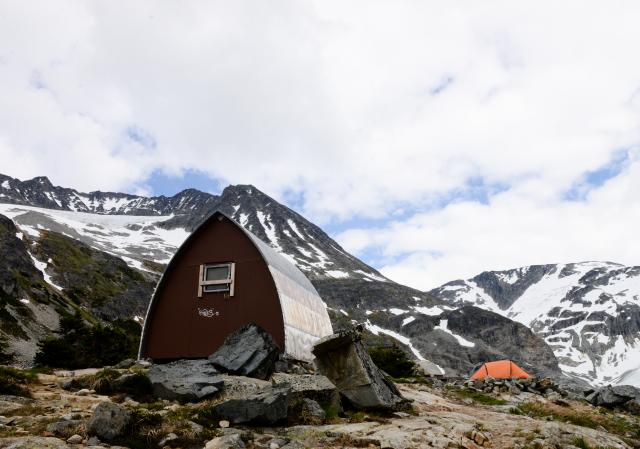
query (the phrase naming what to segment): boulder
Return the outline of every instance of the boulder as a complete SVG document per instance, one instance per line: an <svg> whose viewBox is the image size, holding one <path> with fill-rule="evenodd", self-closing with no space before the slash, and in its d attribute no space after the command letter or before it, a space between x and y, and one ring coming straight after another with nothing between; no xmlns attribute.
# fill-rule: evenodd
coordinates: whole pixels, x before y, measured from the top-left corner
<svg viewBox="0 0 640 449"><path fill-rule="evenodd" d="M241 449L245 448L245 445L239 434L231 434L215 438L206 443L204 449Z"/></svg>
<svg viewBox="0 0 640 449"><path fill-rule="evenodd" d="M9 414L23 407L35 404L35 400L19 396L7 395L0 395L0 415L4 415Z"/></svg>
<svg viewBox="0 0 640 449"><path fill-rule="evenodd" d="M381 371L373 362L361 341L361 327L356 329L342 331L322 339L316 344L312 352L316 357L316 366L319 373L327 377L335 384L339 391L354 407L364 409L394 409L406 401L392 382L387 379Z"/></svg>
<svg viewBox="0 0 640 449"><path fill-rule="evenodd" d="M300 401L303 399L309 399L318 403L325 408L330 408L338 412L342 410L340 400L340 395L336 387L326 376L320 375L300 375L279 373L275 373L272 377L272 383L277 386L289 386L291 389L291 401Z"/></svg>
<svg viewBox="0 0 640 449"><path fill-rule="evenodd" d="M225 382L218 374L217 370L206 360L179 360L172 363L153 365L147 375L151 383L153 394L159 398L183 402L196 402L211 396L215 394L223 388Z"/></svg>
<svg viewBox="0 0 640 449"><path fill-rule="evenodd" d="M249 324L229 335L221 347L209 357L209 361L218 369L226 373L262 379L268 379L274 371L276 362L280 351L272 336L260 327L254 324Z"/></svg>
<svg viewBox="0 0 640 449"><path fill-rule="evenodd" d="M235 376L224 374L220 375L224 382L224 387L222 395L222 400L243 398L249 395L262 391L266 388L272 386L272 383L268 381L242 376Z"/></svg>
<svg viewBox="0 0 640 449"><path fill-rule="evenodd" d="M230 399L214 406L212 411L214 415L221 419L226 420L233 424L257 424L272 425L286 420L288 409L291 390L289 387L273 387L269 386L259 392L250 394L243 398L238 398Z"/></svg>
<svg viewBox="0 0 640 449"><path fill-rule="evenodd" d="M415 362L416 364L416 370L420 373L425 376L440 376L444 375L444 371L436 364L428 360L419 360Z"/></svg>
<svg viewBox="0 0 640 449"><path fill-rule="evenodd" d="M608 407L612 407L626 404L632 401L640 401L640 389L633 387L634 386L623 385L613 386L609 385L597 389L591 392L586 398L592 405Z"/></svg>
<svg viewBox="0 0 640 449"><path fill-rule="evenodd" d="M61 437L65 437L73 434L83 423L81 420L66 420L65 419L47 424L46 431L56 436Z"/></svg>
<svg viewBox="0 0 640 449"><path fill-rule="evenodd" d="M110 441L123 434L131 418L130 413L122 407L112 402L101 402L95 409L92 416L87 424L87 434L96 436L102 440Z"/></svg>

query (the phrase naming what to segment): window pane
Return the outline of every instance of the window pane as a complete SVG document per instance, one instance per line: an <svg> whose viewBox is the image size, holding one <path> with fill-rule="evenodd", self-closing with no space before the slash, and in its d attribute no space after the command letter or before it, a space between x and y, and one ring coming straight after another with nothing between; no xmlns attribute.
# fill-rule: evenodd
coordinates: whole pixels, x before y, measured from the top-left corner
<svg viewBox="0 0 640 449"><path fill-rule="evenodd" d="M206 292L225 292L229 291L229 284L220 284L216 285L207 285L203 286L203 291Z"/></svg>
<svg viewBox="0 0 640 449"><path fill-rule="evenodd" d="M223 266L211 267L206 268L205 280L209 281L216 280L224 280L230 278L230 267L227 265Z"/></svg>

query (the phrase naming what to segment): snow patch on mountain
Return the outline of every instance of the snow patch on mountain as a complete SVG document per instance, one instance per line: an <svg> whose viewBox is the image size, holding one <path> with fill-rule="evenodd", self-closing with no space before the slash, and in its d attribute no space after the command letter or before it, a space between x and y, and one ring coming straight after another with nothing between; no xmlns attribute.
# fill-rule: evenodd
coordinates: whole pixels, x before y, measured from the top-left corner
<svg viewBox="0 0 640 449"><path fill-rule="evenodd" d="M448 319L441 319L439 324L434 327L434 329L440 330L447 333L456 339L459 345L467 347L475 347L475 343L465 339L465 338L452 332L448 327Z"/></svg>
<svg viewBox="0 0 640 449"><path fill-rule="evenodd" d="M426 360L418 350L414 347L409 338L391 330L385 329L377 325L373 324L368 320L364 323L366 328L375 335L382 333L392 337L408 347L418 360Z"/></svg>
<svg viewBox="0 0 640 449"><path fill-rule="evenodd" d="M124 259L131 265L139 268L144 259L159 263L167 263L189 233L183 229L164 229L156 225L172 217L168 216L161 217L153 216L107 215L64 211L9 204L0 204L0 213L12 219L23 233L36 237L40 235L40 230L52 230L84 242L93 247Z"/></svg>

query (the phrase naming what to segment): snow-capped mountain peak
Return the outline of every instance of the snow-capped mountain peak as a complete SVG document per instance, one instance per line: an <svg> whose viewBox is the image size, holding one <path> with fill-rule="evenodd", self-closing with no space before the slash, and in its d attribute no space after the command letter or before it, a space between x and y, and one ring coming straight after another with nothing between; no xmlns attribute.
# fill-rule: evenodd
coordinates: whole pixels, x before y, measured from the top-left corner
<svg viewBox="0 0 640 449"><path fill-rule="evenodd" d="M640 266L627 267L613 262L582 262L577 263L528 266L511 270L484 272L468 280L451 282L429 292L456 304L472 304L503 315L526 325L543 338L554 350L563 371L592 382L599 383L615 382L640 369Z"/></svg>

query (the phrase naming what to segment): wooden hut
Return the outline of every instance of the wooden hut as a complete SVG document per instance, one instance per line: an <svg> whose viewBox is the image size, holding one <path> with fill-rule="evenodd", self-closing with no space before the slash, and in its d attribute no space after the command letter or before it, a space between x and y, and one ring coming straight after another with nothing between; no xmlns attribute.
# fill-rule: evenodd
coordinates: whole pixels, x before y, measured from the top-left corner
<svg viewBox="0 0 640 449"><path fill-rule="evenodd" d="M194 231L181 246L169 263L158 284L148 308L141 340L139 356L156 360L170 360L184 358L205 358L221 346L227 336L246 324L255 323L270 333L286 357L307 361L312 359L311 349L317 340L332 333L332 327L324 303L306 276L290 261L233 220L220 212L216 212Z"/></svg>

